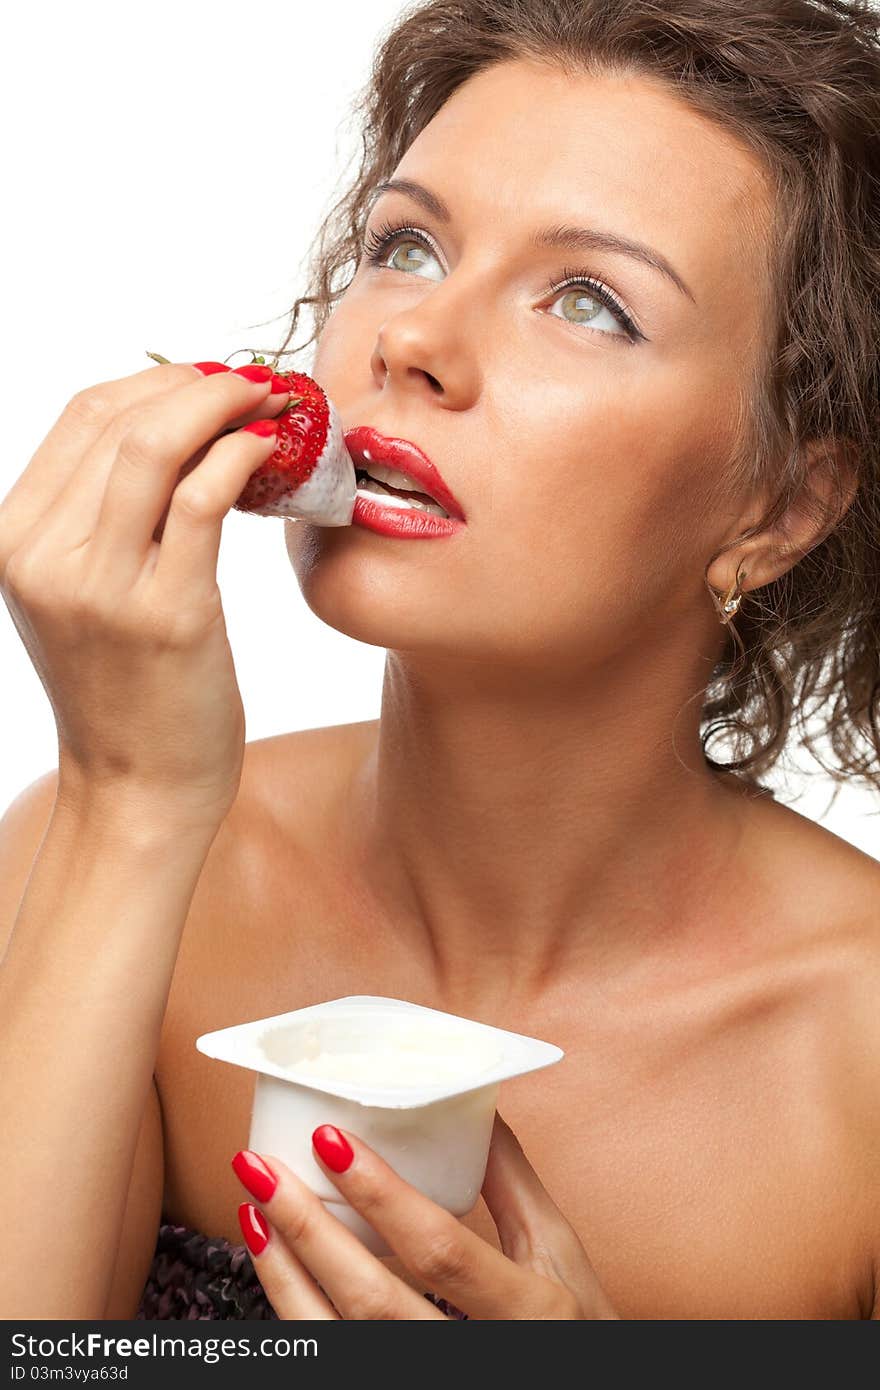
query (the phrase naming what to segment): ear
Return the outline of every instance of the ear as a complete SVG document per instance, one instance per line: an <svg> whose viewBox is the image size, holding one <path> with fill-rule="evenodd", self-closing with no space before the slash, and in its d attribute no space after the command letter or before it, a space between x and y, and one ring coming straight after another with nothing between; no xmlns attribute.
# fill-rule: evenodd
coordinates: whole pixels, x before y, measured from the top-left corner
<svg viewBox="0 0 880 1390"><path fill-rule="evenodd" d="M782 576L835 529L853 502L858 486L857 451L852 441L825 438L811 441L803 447L807 462L803 486L776 523L715 560L705 576L714 589L725 593L733 586L740 564L746 576L743 585L744 592L763 586ZM752 508L726 539L731 539L756 523L762 514ZM765 508L769 495L761 499Z"/></svg>

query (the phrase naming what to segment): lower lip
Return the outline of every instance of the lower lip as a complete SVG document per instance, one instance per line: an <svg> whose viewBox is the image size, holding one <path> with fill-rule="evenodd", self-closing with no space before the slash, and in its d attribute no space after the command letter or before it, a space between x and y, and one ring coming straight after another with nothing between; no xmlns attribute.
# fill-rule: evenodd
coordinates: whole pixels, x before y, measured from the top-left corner
<svg viewBox="0 0 880 1390"><path fill-rule="evenodd" d="M385 536L412 539L447 537L455 534L464 528L465 523L455 518L439 517L416 508L405 508L393 505L383 505L377 494L369 495L359 492L356 499L351 525L358 525Z"/></svg>

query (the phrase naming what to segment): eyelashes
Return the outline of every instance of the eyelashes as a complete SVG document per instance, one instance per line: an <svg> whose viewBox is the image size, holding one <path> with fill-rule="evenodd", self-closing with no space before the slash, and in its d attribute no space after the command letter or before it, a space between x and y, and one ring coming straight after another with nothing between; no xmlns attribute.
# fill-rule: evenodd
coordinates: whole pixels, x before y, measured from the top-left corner
<svg viewBox="0 0 880 1390"><path fill-rule="evenodd" d="M633 341L644 337L638 329L627 312L610 289L594 277L576 267L566 267L560 272L561 278L560 282L549 281L545 292L556 294L564 289L584 287L590 295L604 304L623 327L628 337Z"/></svg>
<svg viewBox="0 0 880 1390"><path fill-rule="evenodd" d="M579 267L564 267L559 274L559 280L553 279L546 286L546 293L559 294L562 290L572 288L584 288L588 294L606 307L617 320L630 341L647 340L610 288ZM364 256L368 263L377 265L396 240L406 236L422 244L434 254L439 256L437 248L430 237L422 230L414 226L385 222L376 229L367 229L364 239Z"/></svg>
<svg viewBox="0 0 880 1390"><path fill-rule="evenodd" d="M377 230L367 229L364 240L364 254L367 261L372 264L377 264L395 241L404 234L419 242L439 258L439 252L431 239L420 229L406 225L386 223L381 224Z"/></svg>

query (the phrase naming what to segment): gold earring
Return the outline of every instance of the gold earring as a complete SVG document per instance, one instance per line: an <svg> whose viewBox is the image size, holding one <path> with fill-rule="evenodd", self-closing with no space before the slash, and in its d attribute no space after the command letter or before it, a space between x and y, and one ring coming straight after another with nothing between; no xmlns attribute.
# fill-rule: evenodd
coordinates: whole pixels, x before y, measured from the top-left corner
<svg viewBox="0 0 880 1390"><path fill-rule="evenodd" d="M723 600L719 602L714 590L711 591L719 611L721 625L726 625L737 612L744 596L740 586L747 577L747 572L742 569L743 560L737 570L735 582L728 591Z"/></svg>

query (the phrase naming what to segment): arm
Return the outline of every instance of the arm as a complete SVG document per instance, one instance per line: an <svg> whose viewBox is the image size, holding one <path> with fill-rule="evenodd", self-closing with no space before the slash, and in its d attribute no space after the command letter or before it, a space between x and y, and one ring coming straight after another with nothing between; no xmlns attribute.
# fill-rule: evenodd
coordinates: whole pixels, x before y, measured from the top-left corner
<svg viewBox="0 0 880 1390"><path fill-rule="evenodd" d="M34 860L22 892L1 888L0 961L0 1108L10 1140L0 1150L0 1182L6 1201L0 1316L98 1319L127 1289L128 1268L113 1279L136 1151L139 1161L132 1223L140 1251L159 1187L156 1102L150 1086L182 928L210 845L237 795L244 753L245 720L215 574L222 524L252 473L274 450L274 439L237 426L256 413L282 409L290 393L270 393L270 368L204 372L194 364L168 364L90 388L72 398L0 506L0 591L52 705L58 732L59 774L43 838L35 843L20 827L30 820L28 793L0 826L1 880L12 880Z"/></svg>
<svg viewBox="0 0 880 1390"><path fill-rule="evenodd" d="M110 1293L136 1149L151 1086L162 1024L183 925L212 840L176 827L166 808L161 815L119 793L110 805L93 796L77 800L55 796L47 823L34 804L47 801L45 787L27 791L0 822L1 907L6 907L0 951L11 923L11 936L0 966L0 1107L11 1142L0 1148L0 1183L6 1196L5 1257L0 1270L0 1307L5 1318L102 1318ZM8 897L31 863L36 836L45 829L17 912Z"/></svg>
<svg viewBox="0 0 880 1390"><path fill-rule="evenodd" d="M114 1273L136 1152L146 1154L148 1207L134 1205L139 1243L156 1193L156 1110L146 1108L182 928L210 845L237 795L243 761L245 723L215 570L223 521L253 472L274 450L274 439L237 426L255 412L281 410L290 393L271 393L268 367L205 373L194 364L168 364L84 390L72 398L0 506L0 591L50 699L58 731L59 777L47 826L20 901L8 896L0 932L12 934L0 967L0 1109L12 1140L0 1149L0 1181L7 1203L0 1311L10 1317L100 1318L118 1289ZM33 847L16 839L19 808L3 823L1 852L14 864L32 857Z"/></svg>

